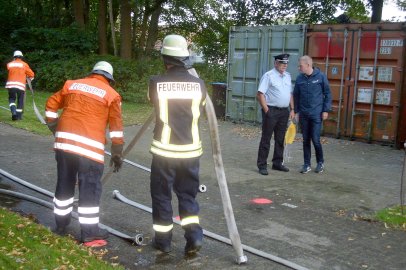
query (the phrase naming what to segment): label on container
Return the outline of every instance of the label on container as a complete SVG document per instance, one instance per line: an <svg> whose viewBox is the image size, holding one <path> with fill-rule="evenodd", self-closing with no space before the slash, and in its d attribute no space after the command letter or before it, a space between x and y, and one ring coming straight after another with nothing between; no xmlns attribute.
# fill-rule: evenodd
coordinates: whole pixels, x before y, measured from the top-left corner
<svg viewBox="0 0 406 270"><path fill-rule="evenodd" d="M381 47L403 47L403 39L382 39L381 42Z"/></svg>
<svg viewBox="0 0 406 270"><path fill-rule="evenodd" d="M380 54L388 55L392 54L392 47L380 47Z"/></svg>
<svg viewBox="0 0 406 270"><path fill-rule="evenodd" d="M390 105L391 95L392 90L383 89L381 90L377 90L376 95L376 99L375 104L388 105Z"/></svg>
<svg viewBox="0 0 406 270"><path fill-rule="evenodd" d="M234 59L244 59L244 52L235 52L234 55Z"/></svg>
<svg viewBox="0 0 406 270"><path fill-rule="evenodd" d="M378 67L378 74L377 79L378 81L387 82L391 82L392 80L392 67Z"/></svg>
<svg viewBox="0 0 406 270"><path fill-rule="evenodd" d="M358 91L357 98L357 102L362 103L371 103L372 97L372 89L366 88L359 88Z"/></svg>
<svg viewBox="0 0 406 270"><path fill-rule="evenodd" d="M374 73L373 66L361 66L359 70L359 80L370 81L372 81Z"/></svg>

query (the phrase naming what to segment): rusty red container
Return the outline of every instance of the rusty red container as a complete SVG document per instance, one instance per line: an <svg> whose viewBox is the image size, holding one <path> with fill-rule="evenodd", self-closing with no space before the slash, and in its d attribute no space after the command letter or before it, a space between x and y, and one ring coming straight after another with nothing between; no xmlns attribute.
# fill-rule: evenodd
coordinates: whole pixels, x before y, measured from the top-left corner
<svg viewBox="0 0 406 270"><path fill-rule="evenodd" d="M309 25L307 29L305 47L306 54L313 58L314 65L326 73L331 86L333 101L333 111L324 123L323 130L325 134L334 136L380 143L402 147L406 139L406 81L405 77L406 51L406 23L382 23L380 24L350 24L328 25Z"/></svg>

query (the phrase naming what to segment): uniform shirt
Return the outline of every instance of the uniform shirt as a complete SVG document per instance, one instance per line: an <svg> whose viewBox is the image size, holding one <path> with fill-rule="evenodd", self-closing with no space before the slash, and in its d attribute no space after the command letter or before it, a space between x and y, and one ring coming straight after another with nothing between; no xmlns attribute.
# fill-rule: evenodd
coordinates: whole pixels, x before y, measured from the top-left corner
<svg viewBox="0 0 406 270"><path fill-rule="evenodd" d="M327 112L331 111L331 93L329 84L327 78L318 68L314 68L313 73L309 76L303 73L298 75L295 85L293 94L294 98L294 108L295 112L304 115L319 115L323 112Z"/></svg>
<svg viewBox="0 0 406 270"><path fill-rule="evenodd" d="M72 153L91 159L100 163L104 163L104 146L106 142L105 133L108 123L110 131L110 137L113 144L123 144L123 129L121 109L121 97L109 84L106 78L100 75L93 74L83 79L66 81L62 89L50 97L46 103L46 118L48 123L58 120L58 110L63 109L61 116L58 121L55 137L54 149Z"/></svg>
<svg viewBox="0 0 406 270"><path fill-rule="evenodd" d="M7 82L5 88L16 88L25 91L26 87L26 77L33 79L35 74L34 73L29 66L29 65L22 60L18 58L15 59L7 64L8 73L8 77Z"/></svg>
<svg viewBox="0 0 406 270"><path fill-rule="evenodd" d="M176 66L169 69L166 74L152 77L149 84L149 98L154 106L156 114L156 122L154 132L153 141L151 145L151 153L161 156L171 158L194 158L202 155L202 146L199 131L199 118L203 111L207 93L204 82L200 79L188 73L187 69Z"/></svg>
<svg viewBox="0 0 406 270"><path fill-rule="evenodd" d="M265 95L266 102L268 106L272 106L284 108L289 107L290 100L292 91L292 87L291 78L290 74L286 71L282 74L274 68L266 73L262 76L259 86L258 91Z"/></svg>

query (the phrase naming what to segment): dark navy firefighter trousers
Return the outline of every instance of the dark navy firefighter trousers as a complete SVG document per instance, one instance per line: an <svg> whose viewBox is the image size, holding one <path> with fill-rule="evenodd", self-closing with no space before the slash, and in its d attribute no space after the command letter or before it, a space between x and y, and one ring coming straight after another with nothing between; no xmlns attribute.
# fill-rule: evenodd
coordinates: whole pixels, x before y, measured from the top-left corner
<svg viewBox="0 0 406 270"><path fill-rule="evenodd" d="M92 160L78 155L58 150L56 150L57 172L57 182L54 201L54 213L57 227L65 227L70 223L73 206L73 202L76 183L78 182L79 194L78 214L81 231L82 239L93 236L98 232L99 214L99 204L102 191L102 185L100 180L102 176L105 165Z"/></svg>
<svg viewBox="0 0 406 270"><path fill-rule="evenodd" d="M17 116L17 119L21 119L24 107L25 91L17 88L9 88L8 91L9 100L9 104L10 110L13 116Z"/></svg>
<svg viewBox="0 0 406 270"><path fill-rule="evenodd" d="M162 156L153 155L151 170L151 180L150 185L152 201L152 207L153 225L155 233L155 241L159 244L166 245L170 245L172 237L173 218L173 211L171 203L172 197L172 189L177 196L179 212L182 227L185 231L184 236L187 242L201 241L203 237L203 232L198 220L199 207L198 203L195 199L199 188L199 158L181 159L160 157Z"/></svg>

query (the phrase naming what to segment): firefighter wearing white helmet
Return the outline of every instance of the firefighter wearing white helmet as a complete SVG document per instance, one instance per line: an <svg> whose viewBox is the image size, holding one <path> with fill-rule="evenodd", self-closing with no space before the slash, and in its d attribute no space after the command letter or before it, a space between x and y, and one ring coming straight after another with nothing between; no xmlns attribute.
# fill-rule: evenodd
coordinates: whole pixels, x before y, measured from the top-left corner
<svg viewBox="0 0 406 270"><path fill-rule="evenodd" d="M66 81L62 89L51 96L46 103L46 119L48 126L55 136L54 148L57 162L57 182L54 200L54 212L56 224L54 231L59 234L64 234L71 218L76 180L79 182L79 202L78 213L81 230L81 241L87 246L102 246L108 244L104 239L108 237L108 232L99 228L99 203L102 190L101 179L104 167L104 161L105 129L109 127L109 133L112 144L111 149L112 155L110 166L114 166L114 172L118 171L122 166L123 136L123 129L121 107L121 97L110 84L113 80L113 67L108 62L100 61L93 68L92 73L82 79ZM63 110L60 117L57 112Z"/></svg>
<svg viewBox="0 0 406 270"><path fill-rule="evenodd" d="M109 82L113 82L115 81L113 77L113 68L111 64L105 61L99 61L101 62L97 62L93 68L92 73L94 74L98 74L102 75L108 79L111 81Z"/></svg>
<svg viewBox="0 0 406 270"><path fill-rule="evenodd" d="M26 81L27 77L33 80L35 74L27 63L22 60L23 55L21 51L18 50L13 53L13 60L7 64L8 73L8 77L7 82L5 88L9 89L8 90L9 98L9 106L12 116L13 121L22 119L22 117L24 106L24 99L26 87Z"/></svg>
<svg viewBox="0 0 406 270"><path fill-rule="evenodd" d="M154 106L156 113L156 118L153 139L150 150L153 156L152 160L150 189L152 200L152 209L154 237L153 244L155 248L163 252L170 252L173 226L172 219L171 193L173 189L177 196L181 223L186 241L185 254L194 254L202 247L203 232L199 222L199 207L196 197L199 187L199 159L202 154L202 144L199 132L199 118L203 112L207 93L204 82L197 77L191 75L188 71L190 65L186 39L178 35L169 35L164 38L161 51L166 70L166 74L152 77L149 83L149 98Z"/></svg>
<svg viewBox="0 0 406 270"><path fill-rule="evenodd" d="M21 51L17 50L16 50L13 55L14 58L21 57L23 57L23 55Z"/></svg>

